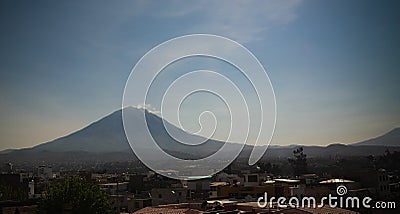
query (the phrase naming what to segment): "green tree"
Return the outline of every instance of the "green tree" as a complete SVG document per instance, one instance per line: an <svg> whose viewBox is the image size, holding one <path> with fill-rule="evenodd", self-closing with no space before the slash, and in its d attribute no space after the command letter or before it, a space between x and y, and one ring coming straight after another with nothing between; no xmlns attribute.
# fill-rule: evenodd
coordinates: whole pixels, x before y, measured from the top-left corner
<svg viewBox="0 0 400 214"><path fill-rule="evenodd" d="M281 166L278 164L272 164L268 162L261 162L257 164L257 166L259 170L259 171L264 172L270 173L276 175L281 173Z"/></svg>
<svg viewBox="0 0 400 214"><path fill-rule="evenodd" d="M106 213L113 213L111 206L108 201L106 194L100 190L98 186L93 184L87 183L83 178L76 176L66 177L62 183L57 185L51 186L47 189L40 202L38 208L38 213L85 213L89 214Z"/></svg>
<svg viewBox="0 0 400 214"><path fill-rule="evenodd" d="M16 200L23 201L27 199L27 195L23 188L21 187L13 187L13 186L6 183L5 181L1 180L0 181L0 201L7 200Z"/></svg>

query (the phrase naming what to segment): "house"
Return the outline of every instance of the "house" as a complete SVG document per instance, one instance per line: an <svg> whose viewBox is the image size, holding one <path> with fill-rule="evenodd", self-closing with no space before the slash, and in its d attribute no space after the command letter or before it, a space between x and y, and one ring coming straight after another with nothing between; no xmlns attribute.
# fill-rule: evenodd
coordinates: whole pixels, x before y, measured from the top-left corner
<svg viewBox="0 0 400 214"><path fill-rule="evenodd" d="M155 204L155 206L164 204L179 203L186 202L187 193L187 189L182 187L171 187L169 188L153 188L151 191L151 196L153 207Z"/></svg>

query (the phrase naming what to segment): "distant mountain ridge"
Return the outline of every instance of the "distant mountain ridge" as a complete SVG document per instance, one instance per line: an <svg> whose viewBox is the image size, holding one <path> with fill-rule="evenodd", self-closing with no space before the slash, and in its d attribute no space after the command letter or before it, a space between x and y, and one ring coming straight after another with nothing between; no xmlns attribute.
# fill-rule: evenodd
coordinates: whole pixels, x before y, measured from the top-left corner
<svg viewBox="0 0 400 214"><path fill-rule="evenodd" d="M68 161L91 160L99 159L104 161L136 159L126 138L122 121L122 110L118 110L87 126L82 129L63 137L57 139L31 148L15 150L5 150L0 152L0 161L5 161L9 162L18 161L59 161L63 160ZM219 149L225 143L215 140L209 140L202 145L196 146L184 145L174 140L165 129L164 124L177 133L183 138L203 138L185 132L176 127L154 114L147 112L146 110L130 107L123 112L133 117L131 118L142 117L145 112L149 130L160 147L165 151L173 156L192 159L197 159L209 156ZM303 146L309 158L310 157L324 157L332 155L353 156L380 155L384 153L386 149L396 150L400 150L400 128L396 128L384 135L372 139L357 143L348 145L338 144L333 144L326 146ZM292 156L293 149L302 145L293 145L289 146L270 146L264 157L267 158L286 158ZM241 154L240 157L248 157L253 147L246 144ZM142 133L134 133L140 139ZM147 155L151 155L152 151L149 151Z"/></svg>

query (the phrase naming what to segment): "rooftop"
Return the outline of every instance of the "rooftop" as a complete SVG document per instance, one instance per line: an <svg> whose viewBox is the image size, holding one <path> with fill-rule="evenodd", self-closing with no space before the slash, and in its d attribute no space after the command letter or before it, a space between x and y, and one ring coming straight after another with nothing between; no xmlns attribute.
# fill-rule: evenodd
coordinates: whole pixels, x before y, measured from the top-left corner
<svg viewBox="0 0 400 214"><path fill-rule="evenodd" d="M212 186L225 186L230 184L226 182L225 182L213 182L209 185Z"/></svg>
<svg viewBox="0 0 400 214"><path fill-rule="evenodd" d="M355 181L343 179L330 179L328 180L327 180L319 182L321 184L327 184L342 183L352 183Z"/></svg>
<svg viewBox="0 0 400 214"><path fill-rule="evenodd" d="M279 182L290 183L299 183L300 181L301 180L289 179L274 179L275 182Z"/></svg>
<svg viewBox="0 0 400 214"><path fill-rule="evenodd" d="M199 214L203 212L196 210L195 210L188 208L179 208L161 207L147 207L134 212L134 214L161 214L159 213L166 214Z"/></svg>
<svg viewBox="0 0 400 214"><path fill-rule="evenodd" d="M297 208L295 209L299 210L312 214L360 214L357 212L340 208L336 207L331 207L327 205L324 206L320 208L319 207L313 208L309 207L311 208L306 207L302 208Z"/></svg>

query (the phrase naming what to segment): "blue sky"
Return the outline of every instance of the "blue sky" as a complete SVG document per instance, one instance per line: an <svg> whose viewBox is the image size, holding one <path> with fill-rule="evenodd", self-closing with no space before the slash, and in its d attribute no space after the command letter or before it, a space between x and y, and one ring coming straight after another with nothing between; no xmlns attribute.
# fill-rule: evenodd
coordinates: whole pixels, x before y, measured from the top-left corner
<svg viewBox="0 0 400 214"><path fill-rule="evenodd" d="M395 1L341 1L198 1L189 3L182 1L120 1L116 2L96 1L0 1L0 8L0 149L28 147L68 134L120 108L125 83L133 66L145 53L158 44L174 37L195 33L217 34L240 42L256 55L267 71L275 90L278 114L275 134L272 143L283 145L291 144L324 145L336 142L351 143L381 134L400 125L400 100L398 94L400 90L400 54L399 3Z"/></svg>

